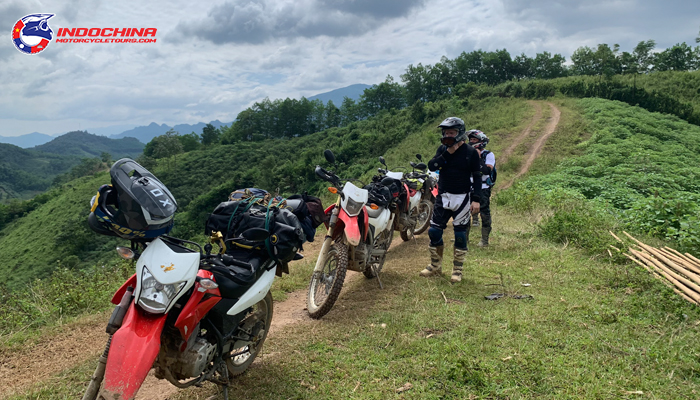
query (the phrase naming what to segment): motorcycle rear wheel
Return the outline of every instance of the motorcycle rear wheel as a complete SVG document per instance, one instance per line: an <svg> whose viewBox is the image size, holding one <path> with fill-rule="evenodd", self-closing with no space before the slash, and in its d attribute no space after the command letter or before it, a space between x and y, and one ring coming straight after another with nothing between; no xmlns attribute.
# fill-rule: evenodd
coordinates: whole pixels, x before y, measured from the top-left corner
<svg viewBox="0 0 700 400"><path fill-rule="evenodd" d="M414 231L414 235L418 235L426 231L430 225L430 221L432 217L433 207L433 203L426 199L422 199L419 204L417 208L418 215L416 225Z"/></svg>
<svg viewBox="0 0 700 400"><path fill-rule="evenodd" d="M230 379L245 372L253 362L263 346L265 340L269 331L273 313L273 299L270 291L262 300L255 304L241 323L244 330L249 330L253 337L251 341L244 347L231 350L229 354L234 356L226 360L228 370Z"/></svg>
<svg viewBox="0 0 700 400"><path fill-rule="evenodd" d="M340 242L336 242L330 247L326 262L321 271L313 273L309 287L307 299L307 310L311 318L318 319L328 313L338 298L343 285L348 265L348 246Z"/></svg>

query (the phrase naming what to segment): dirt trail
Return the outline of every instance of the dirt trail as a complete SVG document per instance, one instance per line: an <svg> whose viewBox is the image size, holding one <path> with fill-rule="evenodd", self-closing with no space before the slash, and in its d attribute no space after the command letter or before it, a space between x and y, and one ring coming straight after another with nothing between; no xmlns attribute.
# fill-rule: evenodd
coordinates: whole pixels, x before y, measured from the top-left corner
<svg viewBox="0 0 700 400"><path fill-rule="evenodd" d="M500 155L499 160L499 164L503 165L512 154L515 149L529 136L534 126L539 122L542 117L542 108L539 102L532 101L528 101L535 109L535 114L532 119L529 125L516 137L508 148Z"/></svg>
<svg viewBox="0 0 700 400"><path fill-rule="evenodd" d="M529 171L530 168L535 159L539 156L547 140L555 131L560 119L561 111L553 104L548 102L547 104L551 110L551 114L549 118L543 134L540 136L532 147L526 154L528 157L527 161L523 164L517 174L507 183L498 190L504 190L510 187L515 181L517 179ZM535 122L533 117L533 121L528 127L516 140L526 137ZM508 150L514 149L515 142L505 153L509 156ZM536 115L541 116L541 108L538 108Z"/></svg>

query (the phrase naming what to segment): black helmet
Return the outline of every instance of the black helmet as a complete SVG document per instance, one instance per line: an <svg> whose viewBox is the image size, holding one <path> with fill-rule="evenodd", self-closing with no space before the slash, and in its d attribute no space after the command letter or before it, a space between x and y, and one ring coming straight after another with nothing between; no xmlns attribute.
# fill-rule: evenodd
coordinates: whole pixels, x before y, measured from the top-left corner
<svg viewBox="0 0 700 400"><path fill-rule="evenodd" d="M445 138L445 130L450 129L457 129L458 133L454 140L447 143L443 142L444 145L450 146L455 143L466 140L466 130L464 121L462 119L455 117L448 117L437 127L441 128L443 138Z"/></svg>
<svg viewBox="0 0 700 400"><path fill-rule="evenodd" d="M473 147L479 149L483 150L489 142L489 139L482 131L478 130L472 130L468 131L468 137L469 139L474 138L478 139L478 142L472 143L470 143Z"/></svg>
<svg viewBox="0 0 700 400"><path fill-rule="evenodd" d="M169 232L173 225L173 216L177 208L177 204L174 198L165 185L158 180L153 174L131 159L125 158L114 163L110 171L112 184L102 186L91 202L91 212L87 222L96 233L119 236L128 239L151 239Z"/></svg>

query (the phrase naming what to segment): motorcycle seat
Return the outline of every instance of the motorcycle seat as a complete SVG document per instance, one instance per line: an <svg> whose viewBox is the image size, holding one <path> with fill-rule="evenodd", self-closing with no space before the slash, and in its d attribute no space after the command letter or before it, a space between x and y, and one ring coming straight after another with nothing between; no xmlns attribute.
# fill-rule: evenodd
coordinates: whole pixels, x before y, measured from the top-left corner
<svg viewBox="0 0 700 400"><path fill-rule="evenodd" d="M254 284L264 271L263 265L265 260L258 255L252 255L247 251L236 251L229 253L237 260L247 262L252 268L247 268L236 265L217 266L210 269L214 274L216 282L219 286L219 290L223 298L238 298L250 288Z"/></svg>

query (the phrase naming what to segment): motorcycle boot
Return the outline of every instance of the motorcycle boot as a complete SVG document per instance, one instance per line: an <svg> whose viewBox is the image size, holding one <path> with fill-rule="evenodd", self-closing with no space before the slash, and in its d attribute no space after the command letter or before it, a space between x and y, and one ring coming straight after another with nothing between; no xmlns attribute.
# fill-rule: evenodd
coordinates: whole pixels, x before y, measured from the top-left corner
<svg viewBox="0 0 700 400"><path fill-rule="evenodd" d="M460 282L462 280L463 268L464 262L466 257L467 251L466 249L462 249L455 247L454 250L454 254L453 269L450 281L454 283Z"/></svg>
<svg viewBox="0 0 700 400"><path fill-rule="evenodd" d="M480 225L479 218L479 213L475 213L477 214L472 214L472 221L471 225L476 227Z"/></svg>
<svg viewBox="0 0 700 400"><path fill-rule="evenodd" d="M489 238L492 227L482 227L481 232L481 239L479 243L476 245L479 247L488 247L489 245Z"/></svg>
<svg viewBox="0 0 700 400"><path fill-rule="evenodd" d="M439 246L430 246L429 249L431 259L431 263L424 269L420 272L420 276L427 277L438 275L442 275L442 262L444 250L444 244Z"/></svg>

